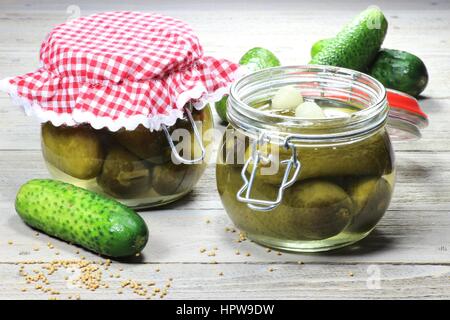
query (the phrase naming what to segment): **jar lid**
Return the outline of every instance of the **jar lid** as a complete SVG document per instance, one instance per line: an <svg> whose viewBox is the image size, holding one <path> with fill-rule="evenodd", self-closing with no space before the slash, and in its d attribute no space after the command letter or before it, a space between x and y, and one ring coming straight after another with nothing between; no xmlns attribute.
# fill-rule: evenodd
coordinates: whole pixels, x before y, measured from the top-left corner
<svg viewBox="0 0 450 320"><path fill-rule="evenodd" d="M208 101L218 101L227 91L230 84L236 76L238 65L227 60L204 56L202 47L190 26L179 20L158 14L138 12L106 12L72 20L56 27L51 31L42 44L40 51L41 67L36 71L12 78L4 79L0 82L0 89L10 94L14 101L23 106L28 114L34 114L43 122L51 121L56 126L64 124L69 126L87 122L96 129L106 127L112 131L124 128L131 130L141 124L152 130L159 130L162 125L172 126L178 118L183 118L183 108L189 101L198 109L204 107Z"/></svg>
<svg viewBox="0 0 450 320"><path fill-rule="evenodd" d="M390 89L386 89L387 95L387 100L390 107L389 112L387 127L390 135L394 141L406 141L421 139L421 129L422 129L428 126L428 117L421 109L417 99L405 93Z"/></svg>

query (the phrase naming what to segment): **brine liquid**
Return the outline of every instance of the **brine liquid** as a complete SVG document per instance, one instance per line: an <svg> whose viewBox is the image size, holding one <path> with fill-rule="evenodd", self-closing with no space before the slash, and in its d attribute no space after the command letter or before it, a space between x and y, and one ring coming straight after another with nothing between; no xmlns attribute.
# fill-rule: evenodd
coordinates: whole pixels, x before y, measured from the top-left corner
<svg viewBox="0 0 450 320"><path fill-rule="evenodd" d="M50 123L44 123L41 130L43 155L49 171L55 179L67 182L115 199L130 207L139 208L158 206L171 202L190 192L201 176L206 168L212 147L211 140L204 133L202 139L206 153L203 161L193 164L177 163L173 161L171 148L163 132L157 131L150 132L141 125L132 131L122 130L111 132L105 129L96 130L88 125L82 125L75 127L56 127ZM201 110L195 110L191 113L194 119L201 122L205 133L213 125L211 112L209 107ZM197 144L193 144L192 139L183 140L185 136L181 136L181 143L187 142L190 147L188 151L182 150L181 154L185 157L198 158L199 153ZM192 134L192 128L186 119L180 119L168 130L187 129L187 134Z"/></svg>
<svg viewBox="0 0 450 320"><path fill-rule="evenodd" d="M73 177L63 172L48 162L48 161L45 162L49 172L54 179L66 182L95 192L104 196L113 198L126 205L135 209L142 209L160 206L177 200L181 198L191 191L190 187L180 192L169 195L161 195L152 188L148 189L147 191L132 198L121 198L117 196L113 196L105 192L101 186L98 183L96 178L86 180ZM198 168L198 176L189 183L193 186L197 182L206 166L207 165L201 165L202 168Z"/></svg>
<svg viewBox="0 0 450 320"><path fill-rule="evenodd" d="M321 107L324 113L327 118L331 118L348 117L353 113L361 110L362 109L355 105L351 105L348 103L334 100L322 99L305 99L305 101L309 101L314 102ZM265 112L269 114L276 114L286 116L290 116L295 117L295 110L290 109L286 110L275 110L271 109L271 100L266 100L253 104L253 107L257 109Z"/></svg>

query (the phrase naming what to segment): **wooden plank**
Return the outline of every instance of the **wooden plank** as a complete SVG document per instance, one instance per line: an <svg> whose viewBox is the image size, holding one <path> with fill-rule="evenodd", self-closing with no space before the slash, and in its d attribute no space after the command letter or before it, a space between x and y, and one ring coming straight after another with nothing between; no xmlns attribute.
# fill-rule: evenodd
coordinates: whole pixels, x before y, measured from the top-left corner
<svg viewBox="0 0 450 320"><path fill-rule="evenodd" d="M394 198L390 208L394 210L418 210L422 211L435 210L450 211L450 169L448 152L403 152L399 151L396 158L397 170L397 183ZM16 191L20 185L33 178L49 177L40 151L5 150L0 153L1 182L0 189L0 201L13 201ZM187 210L198 210L221 209L222 207L215 191L211 196L212 190L216 190L215 166L211 164L196 187L194 193L173 205L169 205L166 209Z"/></svg>
<svg viewBox="0 0 450 320"><path fill-rule="evenodd" d="M448 213L450 206L450 192L448 160L448 153L400 153L397 161L399 169L395 196L389 212L381 222L376 232L363 242L360 250L351 249L339 251L338 256L345 261L393 261L449 262L450 258L447 249L450 239ZM202 247L217 246L221 247L220 261L242 261L242 256L235 256L235 250L253 253L249 260L266 261L282 261L299 259L298 255L284 255L266 254L264 249L248 242L241 244L236 244L237 234L225 233L225 228L232 225L222 208L217 193L210 191L215 189L214 167L210 167L193 193L179 202L162 209L143 213L152 230L151 244L145 253L146 261L211 261L213 258L197 253ZM0 254L0 261L15 261L23 255L44 258L49 258L48 254L31 251L35 245L44 248L49 238L35 239L30 231L16 216L12 204L17 188L28 179L48 176L39 151L3 151L0 156L1 176L0 199L3 215L4 223L0 223L0 232L4 248ZM300 256L307 261L335 261L336 254ZM69 258L73 257L74 248L59 242L62 256ZM425 163L433 163L434 170L427 170ZM16 245L10 247L5 244L12 239ZM212 225L205 225L208 219L212 221ZM164 254L169 249L170 255ZM180 239L179 234L185 235Z"/></svg>
<svg viewBox="0 0 450 320"><path fill-rule="evenodd" d="M102 8L102 4L95 4L88 2L80 2L81 14L86 15L100 10L128 9L152 10L175 16L190 22L198 34L207 53L221 56L237 61L244 51L253 46L262 46L270 48L280 57L284 64L303 64L309 62L309 51L312 44L320 38L329 37L336 33L343 24L369 4L355 4L351 2L345 7L328 6L328 10L324 11L322 5L315 6L310 3L299 3L295 1L277 5L275 9L270 3L251 5L247 3L225 3L203 4L168 5L164 2L141 3L137 5L121 4L114 6L108 3L107 8ZM447 63L450 45L450 23L447 18L450 13L447 2L436 1L435 5L406 2L393 5L389 3L380 4L386 11L391 27L384 46L411 51L422 57L429 67L430 75L430 84L424 95L436 97L449 97L450 85L447 80L450 75L450 67ZM42 40L54 25L65 21L68 16L66 9L72 2L53 4L45 3L28 7L21 5L5 4L5 10L0 10L0 25L10 31L0 35L0 42L8 45L0 47L0 52L6 52L0 59L0 77L10 76L31 71L38 66L38 51ZM239 37L234 37L232 46L229 42L229 35L236 32L236 26L239 26ZM220 17L210 11L224 10L227 14ZM326 25L317 24L322 20L328 21ZM16 20L22 23L17 25Z"/></svg>
<svg viewBox="0 0 450 320"><path fill-rule="evenodd" d="M374 232L356 245L327 253L309 254L297 254L283 253L279 255L276 249L268 253L267 249L248 240L239 242L239 231L234 232L226 231L226 228L233 228L233 225L223 210L170 210L166 209L140 213L148 225L150 232L149 242L138 262L142 261L154 263L211 263L215 261L219 263L282 263L302 261L309 263L340 264L352 263L409 263L450 264L450 241L448 212L436 211L389 211L381 221ZM57 259L76 259L78 250L88 259L95 260L97 256L82 249L42 234L38 235L21 221L15 212L11 202L6 203L2 202L0 206L2 214L0 218L0 262L13 262L25 260L50 261ZM48 243L52 244L55 249L48 249Z"/></svg>
<svg viewBox="0 0 450 320"><path fill-rule="evenodd" d="M204 11L208 12L220 10L233 11L254 11L263 10L267 11L282 10L286 10L294 8L311 10L338 11L345 12L349 10L359 10L374 3L369 0L356 1L350 0L342 0L339 6L333 5L335 1L310 2L306 0L282 0L275 4L270 0L260 0L256 2L251 2L235 0L227 0L226 2L218 0L190 0L187 2L180 2L176 0L153 0L145 2L137 0L130 0L125 3L116 2L112 3L106 0L102 0L93 2L88 0L78 0L77 3L80 7L92 10L168 10L192 11L200 12ZM65 9L68 5L73 4L70 0L63 0L56 2L49 0L32 1L22 0L2 0L2 6L9 11L22 11L45 12L59 11ZM385 9L400 10L404 11L413 10L446 10L450 9L450 4L445 0L436 0L431 2L404 0L388 1L390 0L379 0L376 4Z"/></svg>
<svg viewBox="0 0 450 320"><path fill-rule="evenodd" d="M80 299L145 299L149 296L153 299L161 299L160 294L166 288L167 294L163 299L269 299L393 299L449 299L448 281L450 270L450 266L417 265L413 266L384 264L380 265L356 265L276 264L267 265L253 264L140 264L126 265L113 263L106 271L103 266L98 267L102 272L101 283L105 282L110 288L101 288L93 291L71 284L81 273L78 268L60 268L48 277L49 285L42 284L44 289L51 289L59 294L43 293L41 289L35 289L36 283L27 284L23 276L19 275L20 266L12 264L0 264L0 299L46 299L50 298L65 299L79 295ZM122 289L122 283L128 280L138 282L148 291L142 296L135 292L128 286ZM42 264L24 265L24 272L32 275L34 271L48 275ZM158 295L151 296L156 288L161 290ZM149 282L156 283L152 286L148 286ZM170 282L170 288L165 287Z"/></svg>

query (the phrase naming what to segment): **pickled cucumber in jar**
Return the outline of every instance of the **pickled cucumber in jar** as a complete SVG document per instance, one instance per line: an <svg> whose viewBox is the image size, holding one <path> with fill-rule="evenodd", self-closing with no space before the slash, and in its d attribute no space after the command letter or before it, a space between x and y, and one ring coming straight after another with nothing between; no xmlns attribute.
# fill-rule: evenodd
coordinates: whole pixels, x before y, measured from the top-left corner
<svg viewBox="0 0 450 320"><path fill-rule="evenodd" d="M222 140L222 145L218 159L220 163L235 167L242 167L246 160L246 151L250 143L249 137L242 134L235 130L230 130L231 128L229 125L227 128L226 134L223 135Z"/></svg>
<svg viewBox="0 0 450 320"><path fill-rule="evenodd" d="M124 199L140 195L148 191L151 186L151 172L146 163L124 148L118 145L110 147L106 156L101 173L97 178L97 182L105 192L116 197Z"/></svg>
<svg viewBox="0 0 450 320"><path fill-rule="evenodd" d="M378 222L382 217L388 208L391 199L392 189L388 181L381 177L364 177L360 178L356 178L351 180L347 188L347 190L354 204L355 214L351 223L347 231L361 233L369 232Z"/></svg>
<svg viewBox="0 0 450 320"><path fill-rule="evenodd" d="M335 176L361 176L372 175L379 176L390 173L392 169L392 163L390 146L387 133L383 130L376 133L359 141L355 141L350 144L345 144L329 146L297 146L297 156L301 164L301 170L297 180ZM265 144L257 149L264 155L269 155L268 161L259 163L256 173L257 177L268 183L276 185L280 185L286 166L280 162L291 157L291 150L275 144ZM252 146L249 146L246 151L246 159L250 158ZM253 166L251 162L247 169L250 174Z"/></svg>
<svg viewBox="0 0 450 320"><path fill-rule="evenodd" d="M338 234L347 227L351 220L353 213L353 204L351 199L347 193L340 187L328 181L315 179L306 181L299 181L286 190L285 197L286 205L292 210L290 214L292 224L298 227L300 233L309 239L318 240L329 238Z"/></svg>
<svg viewBox="0 0 450 320"><path fill-rule="evenodd" d="M236 199L237 193L244 184L240 175L240 168L230 166L219 162L216 166L217 188L221 198L223 206L228 213L234 224L239 228L251 234L256 234L269 235L270 231L267 226L271 221L271 212L256 212L249 208L245 203L239 202ZM257 181L255 190L259 190L260 186ZM259 196L258 194L252 196Z"/></svg>
<svg viewBox="0 0 450 320"><path fill-rule="evenodd" d="M272 237L292 240L296 241L303 240L320 240L332 237L343 231L350 224L353 213L353 204L347 193L343 189L336 185L324 180L311 180L307 181L300 181L286 190L281 204L274 209L266 213L264 229L262 234ZM255 197L261 198L265 196L275 200L278 191L278 187L268 184L264 184L262 189L255 190ZM259 212L252 213L259 215Z"/></svg>
<svg viewBox="0 0 450 320"><path fill-rule="evenodd" d="M196 139L192 125L188 118L184 117L183 119L178 119L175 125L169 129L170 135L176 140L175 145L181 156L190 160L201 158L201 149ZM199 110L193 109L192 112L192 116L205 148L208 148L212 140L211 132L213 121L210 107ZM207 152L203 162L209 161L209 152Z"/></svg>
<svg viewBox="0 0 450 320"><path fill-rule="evenodd" d="M205 168L205 164L175 164L171 162L166 163L166 164L154 166L152 172L152 187L159 195L170 195L182 193L189 191L194 184L198 181Z"/></svg>
<svg viewBox="0 0 450 320"><path fill-rule="evenodd" d="M354 211L353 201L343 188L327 180L319 179L314 179L296 182L293 186L286 189L281 204L269 211L256 211L251 209L244 203L238 201L236 197L237 193L244 184L241 175L241 168L230 166L219 161L216 167L217 187L225 209L237 227L257 236L294 240L295 241L320 240L332 237L339 234L351 223ZM279 187L262 181L255 178L252 185L250 196L253 199L273 201L277 199Z"/></svg>
<svg viewBox="0 0 450 320"><path fill-rule="evenodd" d="M153 164L162 164L170 161L171 150L166 137L163 131L151 131L140 124L136 129L130 131L123 129L119 130L114 136L118 143L135 155L141 159L144 159Z"/></svg>
<svg viewBox="0 0 450 320"><path fill-rule="evenodd" d="M57 127L48 122L41 126L42 134L42 147L44 158L52 165L63 172L73 177L80 179L91 179L97 176L101 170L104 158L104 153L102 149L100 134L87 125L81 125L74 127L61 126Z"/></svg>

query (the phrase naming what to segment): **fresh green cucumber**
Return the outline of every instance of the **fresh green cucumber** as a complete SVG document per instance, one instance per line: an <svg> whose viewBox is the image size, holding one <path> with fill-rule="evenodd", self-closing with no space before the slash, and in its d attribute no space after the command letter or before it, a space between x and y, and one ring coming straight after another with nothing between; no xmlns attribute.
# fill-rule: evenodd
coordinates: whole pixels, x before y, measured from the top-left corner
<svg viewBox="0 0 450 320"><path fill-rule="evenodd" d="M333 41L333 38L328 38L319 40L315 43L314 43L311 49L311 58L312 58L325 48L325 46L326 46ZM360 71L364 73L368 73L368 68L367 66L358 71Z"/></svg>
<svg viewBox="0 0 450 320"><path fill-rule="evenodd" d="M371 67L369 74L381 82L385 87L401 91L413 96L417 96L426 88L428 81L428 74L427 69L423 61L418 57L405 51L389 49L383 49L379 52L375 61Z"/></svg>
<svg viewBox="0 0 450 320"><path fill-rule="evenodd" d="M325 38L327 39L322 39L315 42L311 48L311 53L310 51L311 57L311 58L315 58L313 57L318 54L325 46L333 41L333 38Z"/></svg>
<svg viewBox="0 0 450 320"><path fill-rule="evenodd" d="M247 51L241 58L239 62L240 65L245 65L248 69L252 71L256 71L272 67L280 66L280 62L278 58L269 50L264 48L259 47L255 47Z"/></svg>
<svg viewBox="0 0 450 320"><path fill-rule="evenodd" d="M281 66L279 59L269 50L264 48L259 47L255 47L247 51L241 58L239 62L240 65L244 65L252 72L272 67ZM228 121L226 117L226 111L228 96L224 96L221 100L215 103L215 107L218 114L221 119L226 124Z"/></svg>
<svg viewBox="0 0 450 320"><path fill-rule="evenodd" d="M143 219L131 209L112 199L106 198L95 193L66 183L48 179L36 179L28 182L21 187L17 195L15 204L16 210L21 218L29 225L50 235L81 246L100 254L112 257L120 257L129 256L139 253L146 245L148 238L148 229Z"/></svg>
<svg viewBox="0 0 450 320"><path fill-rule="evenodd" d="M405 51L384 48L380 50L371 66L362 70L380 81L385 87L401 91L413 96L418 96L426 88L428 81L428 71L423 61L418 57ZM316 55L329 43L334 39L322 39L313 44L311 51L312 58Z"/></svg>
<svg viewBox="0 0 450 320"><path fill-rule="evenodd" d="M348 24L338 33L334 39L312 58L310 64L338 66L355 70L363 71L366 67L372 63L381 47L387 31L388 24L386 19L381 10L376 7L370 7L358 15L353 21Z"/></svg>
<svg viewBox="0 0 450 320"><path fill-rule="evenodd" d="M216 111L220 118L223 123L228 123L227 117L226 114L227 105L228 95L224 95L219 101L215 102L215 107Z"/></svg>

